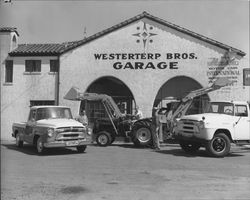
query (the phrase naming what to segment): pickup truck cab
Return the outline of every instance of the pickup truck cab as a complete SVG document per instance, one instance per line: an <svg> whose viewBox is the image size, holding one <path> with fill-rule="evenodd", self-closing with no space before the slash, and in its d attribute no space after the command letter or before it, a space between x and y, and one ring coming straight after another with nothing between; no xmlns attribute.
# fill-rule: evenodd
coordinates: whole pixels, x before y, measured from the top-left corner
<svg viewBox="0 0 250 200"><path fill-rule="evenodd" d="M35 145L38 153L41 154L48 148L65 147L76 147L79 152L84 152L87 146L87 145L91 143L91 130L86 126L84 126L79 122L73 119L70 108L62 106L35 106L30 108L30 111L27 122L13 123L12 129L13 131L12 136L16 138L16 144L18 147L22 147L24 142Z"/></svg>
<svg viewBox="0 0 250 200"><path fill-rule="evenodd" d="M179 140L180 145L183 150L187 152L193 152L198 150L202 146L204 146L209 154L216 157L222 157L227 155L230 151L231 143L240 144L238 145L250 144L250 116L249 103L240 101L219 101L217 102L210 102L208 107L204 114L190 115L184 116L180 118L175 129L174 137Z"/></svg>

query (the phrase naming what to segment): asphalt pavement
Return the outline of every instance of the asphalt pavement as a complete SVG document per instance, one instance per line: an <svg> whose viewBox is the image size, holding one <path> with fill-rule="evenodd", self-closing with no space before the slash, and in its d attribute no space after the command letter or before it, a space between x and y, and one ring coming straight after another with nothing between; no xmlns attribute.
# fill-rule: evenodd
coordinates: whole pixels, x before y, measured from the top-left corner
<svg viewBox="0 0 250 200"><path fill-rule="evenodd" d="M178 144L170 144L162 143L160 152L147 148L135 148L132 143L117 142L110 146L106 147L100 147L95 144L88 146L85 153L78 153L75 148L59 149L52 149L42 156L37 155L34 147L25 144L23 148L17 148L14 141L1 141L1 200L71 200L123 200L127 199L136 200L156 200L160 199L181 200L199 200L203 199L210 200L222 199L231 200L247 200L250 196L250 146L244 146L239 147L234 145L229 156L222 158L217 158L209 157L203 147L196 154L188 154L182 151Z"/></svg>

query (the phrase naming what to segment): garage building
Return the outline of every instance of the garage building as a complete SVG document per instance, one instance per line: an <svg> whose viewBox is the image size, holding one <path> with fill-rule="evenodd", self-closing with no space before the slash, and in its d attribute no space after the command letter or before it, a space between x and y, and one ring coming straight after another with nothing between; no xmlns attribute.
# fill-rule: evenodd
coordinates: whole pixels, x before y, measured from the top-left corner
<svg viewBox="0 0 250 200"><path fill-rule="evenodd" d="M63 98L73 85L83 92L103 93L112 96L120 108L124 113L133 113L137 104L145 117L150 117L152 113L152 108L157 105L166 97L171 97L181 98L190 91L211 85L219 77L227 77L231 80L231 84L207 95L210 100L240 100L249 101L250 77L249 61L245 57L245 53L240 50L181 27L144 12L131 18L89 37L75 41L56 44L18 44L19 35L17 29L9 27L0 27L1 61L1 139L10 139L12 122L23 121L28 117L29 107L35 105L63 105L70 106L74 116L78 115L81 102L67 100ZM91 121L99 117L105 117L103 109L99 103L83 104Z"/></svg>

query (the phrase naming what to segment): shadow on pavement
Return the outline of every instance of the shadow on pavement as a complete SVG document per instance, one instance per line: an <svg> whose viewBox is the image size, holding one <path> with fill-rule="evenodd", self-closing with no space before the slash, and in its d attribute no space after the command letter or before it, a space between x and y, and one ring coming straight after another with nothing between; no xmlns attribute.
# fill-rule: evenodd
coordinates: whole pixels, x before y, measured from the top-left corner
<svg viewBox="0 0 250 200"><path fill-rule="evenodd" d="M77 152L76 148L71 147L67 148L56 148L46 149L45 153L41 155L40 155L36 152L36 148L33 146L25 143L23 147L18 147L14 144L1 144L1 146L3 146L11 150L21 152L28 155L46 156L64 155L71 154L83 154L86 152L82 153Z"/></svg>
<svg viewBox="0 0 250 200"><path fill-rule="evenodd" d="M213 157L209 155L206 151L202 149L194 153L189 153L185 152L181 149L170 149L168 150L161 150L155 151L156 153L167 154L168 154L176 156L187 157L204 157L215 158L217 157ZM238 153L243 153L241 152L231 152L225 157L234 157L245 156L243 155Z"/></svg>
<svg viewBox="0 0 250 200"><path fill-rule="evenodd" d="M194 153L187 153L182 150L179 145L180 144L174 144L170 143L170 144L165 143L161 144L161 150L155 150L150 147L151 146L141 147L137 147L132 143L115 143L108 146L107 147L113 146L117 147L135 149L135 150L138 149L138 150L145 149L145 150L147 149L156 153L166 154L175 156L188 157L209 157L213 158L203 149L202 149ZM225 157L232 157L245 156L241 154L244 152L240 151L234 152L236 151L229 152L231 153L227 156ZM96 144L91 145L97 147L102 148L106 148L104 147L99 146Z"/></svg>
<svg viewBox="0 0 250 200"><path fill-rule="evenodd" d="M139 149L149 149L150 147L149 146L141 147L136 146L132 143L115 143L110 146L115 146L124 148Z"/></svg>
<svg viewBox="0 0 250 200"><path fill-rule="evenodd" d="M132 143L115 143L109 146L113 147L112 146L124 148L137 149L139 150L143 149L151 151L154 151L155 153L166 154L175 156L188 157L211 157L204 149L200 149L200 150L194 153L187 153L182 150L179 146L178 144L161 144L161 150L157 150L157 151L154 150L150 147L137 147ZM46 152L41 156L54 156L72 154L83 154L78 152L77 151L75 147L69 147L67 148L56 148L46 149ZM36 151L35 147L29 144L24 144L24 146L20 148L18 147L13 143L8 143L6 144L1 144L1 146L3 146L11 150L21 152L25 154L32 155L39 155ZM250 147L246 147L242 146L242 147L236 149L232 149L230 153L227 157L235 157L244 156L245 153L250 153ZM105 147L98 146L97 144L91 144L90 146L101 148L105 149ZM87 152L88 148L88 146L86 150Z"/></svg>

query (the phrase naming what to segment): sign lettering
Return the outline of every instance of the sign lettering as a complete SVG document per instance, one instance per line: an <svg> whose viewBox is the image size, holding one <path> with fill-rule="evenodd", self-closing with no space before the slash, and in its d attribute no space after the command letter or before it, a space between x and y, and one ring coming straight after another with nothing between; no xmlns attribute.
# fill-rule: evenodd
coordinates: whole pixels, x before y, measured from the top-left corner
<svg viewBox="0 0 250 200"><path fill-rule="evenodd" d="M120 69L131 70L147 70L145 69L154 70L158 69L162 70L165 69L169 69L173 70L178 69L178 60L182 60L191 59L189 60L197 59L197 56L193 53L168 53L164 54L156 53L108 53L110 54L104 53L95 53L94 56L95 60L111 61L115 61L113 64L113 68L116 70L122 70Z"/></svg>

